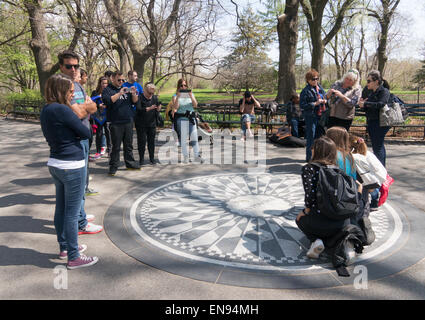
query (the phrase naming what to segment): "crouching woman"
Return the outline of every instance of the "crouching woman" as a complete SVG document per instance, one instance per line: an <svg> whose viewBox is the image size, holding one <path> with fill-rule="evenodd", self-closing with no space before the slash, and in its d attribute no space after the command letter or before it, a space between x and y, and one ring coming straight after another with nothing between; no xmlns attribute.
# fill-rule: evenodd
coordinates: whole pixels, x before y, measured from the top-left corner
<svg viewBox="0 0 425 320"><path fill-rule="evenodd" d="M325 248L324 244L322 240L328 238L335 236L339 232L350 222L346 220L334 220L330 219L320 212L318 208L317 193L318 175L319 167L310 163L317 163L326 166L331 165L335 166L337 162L337 149L335 144L330 138L323 136L315 141L313 146L311 162L302 168L302 178L305 195L305 207L301 213L297 216L296 221L299 228L312 243L310 248L307 253L307 257L316 260Z"/></svg>

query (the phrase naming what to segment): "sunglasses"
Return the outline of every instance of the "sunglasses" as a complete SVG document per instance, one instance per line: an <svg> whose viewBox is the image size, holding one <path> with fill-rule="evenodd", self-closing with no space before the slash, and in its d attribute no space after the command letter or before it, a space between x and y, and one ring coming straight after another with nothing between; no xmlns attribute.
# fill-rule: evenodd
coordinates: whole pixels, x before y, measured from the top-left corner
<svg viewBox="0 0 425 320"><path fill-rule="evenodd" d="M121 82L125 82L125 79L119 79L116 81Z"/></svg>
<svg viewBox="0 0 425 320"><path fill-rule="evenodd" d="M65 68L69 70L73 68L76 70L79 69L80 65L78 64L74 65L68 64L63 65L65 66Z"/></svg>
<svg viewBox="0 0 425 320"><path fill-rule="evenodd" d="M318 81L320 79L318 78L312 78L312 81Z"/></svg>
<svg viewBox="0 0 425 320"><path fill-rule="evenodd" d="M377 80L373 80L367 79L367 82L368 84L375 81Z"/></svg>

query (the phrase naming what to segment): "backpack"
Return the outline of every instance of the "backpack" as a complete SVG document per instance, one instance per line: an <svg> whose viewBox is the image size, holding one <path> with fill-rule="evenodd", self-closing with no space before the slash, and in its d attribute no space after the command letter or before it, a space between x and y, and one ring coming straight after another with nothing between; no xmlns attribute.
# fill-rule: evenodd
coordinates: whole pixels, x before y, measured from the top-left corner
<svg viewBox="0 0 425 320"><path fill-rule="evenodd" d="M315 163L311 163L319 168L318 174L318 178L316 195L318 208L322 214L333 220L344 220L357 215L359 211L359 201L356 181L336 166L326 166Z"/></svg>

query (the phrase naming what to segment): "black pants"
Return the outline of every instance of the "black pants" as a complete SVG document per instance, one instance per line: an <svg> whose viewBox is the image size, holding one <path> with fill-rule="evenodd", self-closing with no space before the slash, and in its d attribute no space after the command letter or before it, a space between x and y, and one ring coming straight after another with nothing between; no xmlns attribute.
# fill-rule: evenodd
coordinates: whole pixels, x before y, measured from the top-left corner
<svg viewBox="0 0 425 320"><path fill-rule="evenodd" d="M144 155L146 146L146 142L148 146L149 157L150 161L154 161L155 145L156 127L145 127L141 126L136 123L137 138L137 142L139 155L139 161L141 164L144 160Z"/></svg>
<svg viewBox="0 0 425 320"><path fill-rule="evenodd" d="M322 239L323 240L335 236L339 232L347 225L349 224L349 219L344 221L331 220L324 217L317 213L312 212L308 215L301 217L299 221L296 222L299 228L306 236L311 242L313 242L318 239Z"/></svg>
<svg viewBox="0 0 425 320"><path fill-rule="evenodd" d="M109 163L110 169L118 169L120 161L120 157L121 143L123 143L124 157L125 164L127 168L137 168L139 167L135 161L133 154L133 122L123 124L111 124L110 128L111 136L112 147L112 151L110 155L110 161Z"/></svg>
<svg viewBox="0 0 425 320"><path fill-rule="evenodd" d="M348 132L350 128L353 121L354 120L347 120L341 119L334 117L329 117L328 128L335 127L335 126L344 127Z"/></svg>

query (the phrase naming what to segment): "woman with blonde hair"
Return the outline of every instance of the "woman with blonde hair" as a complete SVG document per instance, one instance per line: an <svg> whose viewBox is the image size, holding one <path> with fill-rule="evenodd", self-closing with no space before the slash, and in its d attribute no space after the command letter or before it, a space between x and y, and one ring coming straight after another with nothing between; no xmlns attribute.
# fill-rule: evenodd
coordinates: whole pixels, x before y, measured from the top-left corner
<svg viewBox="0 0 425 320"><path fill-rule="evenodd" d="M343 77L342 79L334 83L326 95L330 109L330 113L328 127L329 128L336 126L344 127L348 132L350 128L355 114L355 108L358 103L361 96L360 76L358 71L355 69L350 69Z"/></svg>
<svg viewBox="0 0 425 320"><path fill-rule="evenodd" d="M50 77L47 82L45 92L45 97L47 104L43 107L40 117L41 128L50 148L50 156L47 164L56 188L56 203L54 219L54 223L60 250L59 259L68 259L67 269L72 269L90 266L98 262L98 257L87 257L81 254L88 247L84 245L78 245L78 219L84 191L85 179L85 156L80 140L89 138L91 134L89 130L71 109L71 103L74 93L74 83L68 76L58 74Z"/></svg>
<svg viewBox="0 0 425 320"><path fill-rule="evenodd" d="M346 129L342 127L336 127L329 128L326 132L326 136L333 140L336 145L337 151L337 164L341 170L342 170L348 175L352 177L356 180L357 178L355 165L353 157L351 154L350 142L349 135Z"/></svg>

